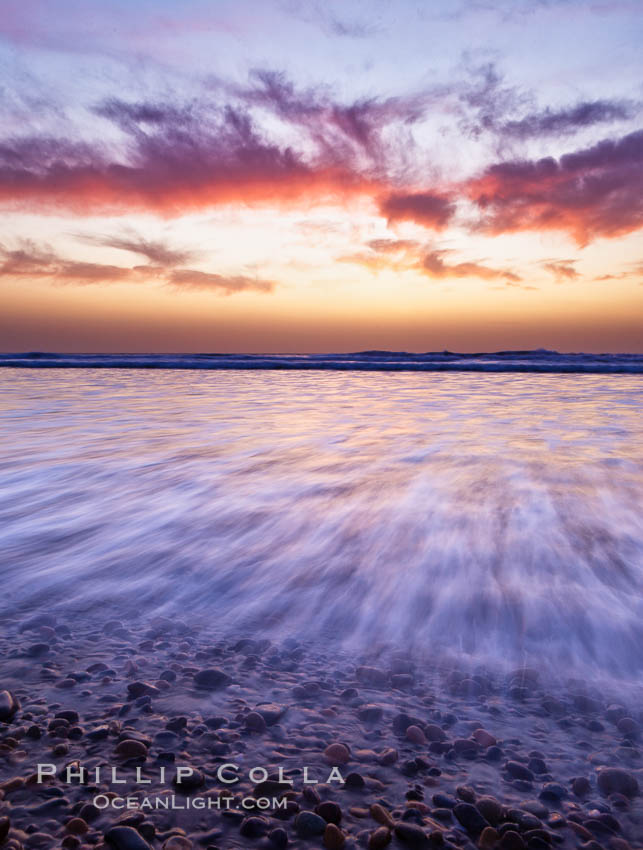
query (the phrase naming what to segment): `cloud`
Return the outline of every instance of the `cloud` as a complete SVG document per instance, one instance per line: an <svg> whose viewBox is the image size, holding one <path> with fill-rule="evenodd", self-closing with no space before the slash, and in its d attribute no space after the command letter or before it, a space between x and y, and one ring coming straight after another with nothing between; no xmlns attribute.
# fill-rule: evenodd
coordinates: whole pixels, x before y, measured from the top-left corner
<svg viewBox="0 0 643 850"><path fill-rule="evenodd" d="M193 251L173 249L161 241L147 240L136 235L126 236L82 236L78 237L85 243L124 250L144 256L151 264L161 267L173 267L184 264L195 257Z"/></svg>
<svg viewBox="0 0 643 850"><path fill-rule="evenodd" d="M33 242L27 241L22 244L20 248L8 250L0 246L0 277L9 278L49 278L52 282L67 284L113 283L132 279L135 270L112 265L60 259L51 249L36 246Z"/></svg>
<svg viewBox="0 0 643 850"><path fill-rule="evenodd" d="M518 120L505 122L501 129L501 133L520 139L552 135L560 136L601 123L606 123L631 118L635 113L635 105L626 101L594 100L596 101L583 101L573 106L556 110L548 108L542 111L529 114Z"/></svg>
<svg viewBox="0 0 643 850"><path fill-rule="evenodd" d="M428 249L414 240L375 239L366 244L370 251L361 251L338 258L341 261L359 264L376 273L384 269L391 269L396 271L409 270L417 270L434 279L461 278L477 278L489 281L502 281L508 285L521 284L522 278L512 270L495 268L478 261L447 263L444 258L450 252L446 250Z"/></svg>
<svg viewBox="0 0 643 850"><path fill-rule="evenodd" d="M391 222L403 220L412 221L418 224L437 230L443 229L449 222L455 211L453 200L445 196L428 192L417 192L413 193L393 193L380 200L380 212Z"/></svg>
<svg viewBox="0 0 643 850"><path fill-rule="evenodd" d="M575 260L559 260L557 261L552 261L544 262L543 267L555 277L557 281L570 280L574 280L578 278L579 274L574 266Z"/></svg>
<svg viewBox="0 0 643 850"><path fill-rule="evenodd" d="M239 275L223 275L186 268L168 268L164 266L144 265L125 267L65 259L60 257L47 247L41 247L30 241L25 241L17 249L8 249L0 245L0 278L15 279L43 279L53 284L68 285L81 285L144 282L154 278L176 290L202 290L227 295L248 291L272 293L277 285L271 281Z"/></svg>
<svg viewBox="0 0 643 850"><path fill-rule="evenodd" d="M530 230L559 230L569 232L580 245L600 236L615 237L639 229L643 224L643 131L637 131L616 140L604 140L593 146L563 156L558 160L550 157L538 160L523 160L500 163L490 167L479 177L469 181L466 190L481 212L480 229L492 234Z"/></svg>
<svg viewBox="0 0 643 850"><path fill-rule="evenodd" d="M167 282L178 289L185 289L215 291L227 295L244 291L272 292L275 288L275 282L254 278L242 275L226 276L189 269L177 269L168 274Z"/></svg>
<svg viewBox="0 0 643 850"><path fill-rule="evenodd" d="M437 279L475 277L487 280L503 280L514 283L518 283L522 280L520 276L509 270L493 268L477 262L464 262L452 264L446 263L443 258L445 251L435 250L427 252L422 260L422 268L428 276Z"/></svg>
<svg viewBox="0 0 643 850"><path fill-rule="evenodd" d="M79 145L63 139L25 137L10 139L0 145L0 201L9 207L62 208L79 214L149 210L168 216L230 202L278 203L306 198L338 198L355 193L373 191L373 178L360 169L347 152L320 145L309 153L296 152L292 147L269 141L254 124L249 112L229 107L209 113L182 112L180 122L159 110L110 100L105 114L124 131L127 144L119 157L102 145ZM142 115L147 123L151 115L155 119L142 127Z"/></svg>

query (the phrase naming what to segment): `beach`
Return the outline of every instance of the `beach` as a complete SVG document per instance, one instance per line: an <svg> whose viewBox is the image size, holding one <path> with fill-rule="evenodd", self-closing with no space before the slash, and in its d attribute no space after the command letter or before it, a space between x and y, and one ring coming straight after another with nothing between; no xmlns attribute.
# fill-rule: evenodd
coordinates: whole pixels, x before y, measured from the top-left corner
<svg viewBox="0 0 643 850"><path fill-rule="evenodd" d="M462 847L543 850L550 847L621 850L640 847L643 836L641 725L641 431L638 377L628 375L328 374L115 370L3 370L0 527L3 586L0 675L0 837L8 848L143 850L214 848Z"/></svg>

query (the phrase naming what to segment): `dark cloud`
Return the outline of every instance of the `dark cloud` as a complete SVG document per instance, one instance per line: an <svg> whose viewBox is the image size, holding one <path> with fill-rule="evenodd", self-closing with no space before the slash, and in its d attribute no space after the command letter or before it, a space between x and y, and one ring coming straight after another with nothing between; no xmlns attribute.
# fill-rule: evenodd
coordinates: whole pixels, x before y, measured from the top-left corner
<svg viewBox="0 0 643 850"><path fill-rule="evenodd" d="M526 230L561 230L569 232L582 244L598 236L613 237L639 229L643 224L643 131L638 131L616 140L605 140L591 147L562 156L559 160L550 158L506 162L491 166L481 176L470 181L467 188L468 194L481 211L480 228L493 234Z"/></svg>
<svg viewBox="0 0 643 850"><path fill-rule="evenodd" d="M437 230L444 228L449 222L455 211L455 206L453 200L445 196L427 192L417 192L413 193L392 193L380 201L380 211L390 222L402 220L407 220Z"/></svg>
<svg viewBox="0 0 643 850"><path fill-rule="evenodd" d="M597 100L581 102L573 106L557 110L549 109L529 114L519 120L505 122L501 128L502 133L518 139L526 139L534 137L559 136L574 132L598 124L623 120L633 117L636 111L634 104L624 101Z"/></svg>

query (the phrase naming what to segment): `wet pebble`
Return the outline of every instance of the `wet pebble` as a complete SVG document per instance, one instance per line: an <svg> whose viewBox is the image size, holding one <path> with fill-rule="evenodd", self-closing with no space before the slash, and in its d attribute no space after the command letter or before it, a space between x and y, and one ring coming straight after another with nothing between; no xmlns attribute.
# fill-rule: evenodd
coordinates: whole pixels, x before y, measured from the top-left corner
<svg viewBox="0 0 643 850"><path fill-rule="evenodd" d="M200 689L211 690L219 689L225 687L231 682L231 678L221 668L207 668L197 672L194 677L195 686Z"/></svg>
<svg viewBox="0 0 643 850"><path fill-rule="evenodd" d="M603 794L608 795L615 792L630 797L636 796L639 792L639 784L637 779L632 773L620 768L600 768L597 773L597 784L599 789Z"/></svg>

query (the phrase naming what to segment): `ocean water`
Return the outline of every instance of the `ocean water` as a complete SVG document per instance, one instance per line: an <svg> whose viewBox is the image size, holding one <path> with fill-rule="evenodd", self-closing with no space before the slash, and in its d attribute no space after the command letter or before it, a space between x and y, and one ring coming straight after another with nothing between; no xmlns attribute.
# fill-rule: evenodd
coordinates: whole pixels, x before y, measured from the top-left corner
<svg viewBox="0 0 643 850"><path fill-rule="evenodd" d="M360 649L387 645L493 665L528 663L565 675L641 682L643 678L643 389L638 375L520 374L336 371L45 369L13 368L0 372L0 615L57 611L73 617L134 619L158 614L217 625L223 632L328 641Z"/></svg>

